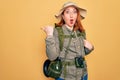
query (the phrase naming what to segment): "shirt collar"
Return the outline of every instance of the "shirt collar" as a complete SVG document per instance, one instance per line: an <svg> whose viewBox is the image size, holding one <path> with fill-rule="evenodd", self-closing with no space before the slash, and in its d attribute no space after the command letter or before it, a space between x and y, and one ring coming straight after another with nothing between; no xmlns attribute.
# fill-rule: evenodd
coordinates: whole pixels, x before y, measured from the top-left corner
<svg viewBox="0 0 120 80"><path fill-rule="evenodd" d="M69 27L66 23L65 25L68 29L72 31L73 29L73 27Z"/></svg>

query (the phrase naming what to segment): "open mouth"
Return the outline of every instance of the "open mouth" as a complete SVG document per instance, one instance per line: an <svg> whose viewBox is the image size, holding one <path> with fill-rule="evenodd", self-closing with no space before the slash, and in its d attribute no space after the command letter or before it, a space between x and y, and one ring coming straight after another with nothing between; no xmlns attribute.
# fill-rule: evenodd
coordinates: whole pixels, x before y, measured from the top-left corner
<svg viewBox="0 0 120 80"><path fill-rule="evenodd" d="M72 18L71 20L70 18L70 22L72 25L74 20Z"/></svg>

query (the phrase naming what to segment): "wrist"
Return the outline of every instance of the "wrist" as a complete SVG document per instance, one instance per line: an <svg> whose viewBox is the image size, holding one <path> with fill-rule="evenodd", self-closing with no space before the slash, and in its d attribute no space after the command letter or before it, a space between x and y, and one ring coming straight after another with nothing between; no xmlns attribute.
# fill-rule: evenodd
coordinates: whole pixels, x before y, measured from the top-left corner
<svg viewBox="0 0 120 80"><path fill-rule="evenodd" d="M53 35L47 35L47 38L49 38L53 37Z"/></svg>

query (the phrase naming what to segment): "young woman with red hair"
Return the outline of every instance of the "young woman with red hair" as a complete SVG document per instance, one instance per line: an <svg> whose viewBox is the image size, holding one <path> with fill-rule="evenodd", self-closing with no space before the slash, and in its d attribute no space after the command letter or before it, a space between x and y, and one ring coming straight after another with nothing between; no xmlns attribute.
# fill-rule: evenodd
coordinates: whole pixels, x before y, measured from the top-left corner
<svg viewBox="0 0 120 80"><path fill-rule="evenodd" d="M64 4L58 15L55 15L56 18L61 20L59 21L61 22L56 23L55 28L51 26L46 26L42 29L46 32L47 36L46 41L46 51L48 58L52 61L59 57L63 63L62 71L61 75L55 80L87 80L88 73L87 72L87 68L86 64L85 55L89 54L94 48L92 44L87 40L86 39L85 30L82 25L81 22L85 17L86 13L86 10L79 7L74 3L72 2L68 2ZM56 28L57 27L61 27L62 31L63 31L64 35L71 36L73 36L72 37L64 38L64 43L62 47L62 49L60 49L60 45L59 34L60 34ZM71 40L69 39L71 38ZM81 35L82 34L84 35Z"/></svg>

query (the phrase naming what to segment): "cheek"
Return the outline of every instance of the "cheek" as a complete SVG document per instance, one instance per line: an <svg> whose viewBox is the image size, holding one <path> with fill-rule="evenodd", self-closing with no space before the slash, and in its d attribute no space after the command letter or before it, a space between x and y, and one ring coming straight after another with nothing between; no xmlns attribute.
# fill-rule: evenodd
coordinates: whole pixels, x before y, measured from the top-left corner
<svg viewBox="0 0 120 80"><path fill-rule="evenodd" d="M69 21L69 17L68 16L64 16L64 18L63 18L65 22L68 22Z"/></svg>
<svg viewBox="0 0 120 80"><path fill-rule="evenodd" d="M77 19L77 15L76 16L75 14L74 19Z"/></svg>

